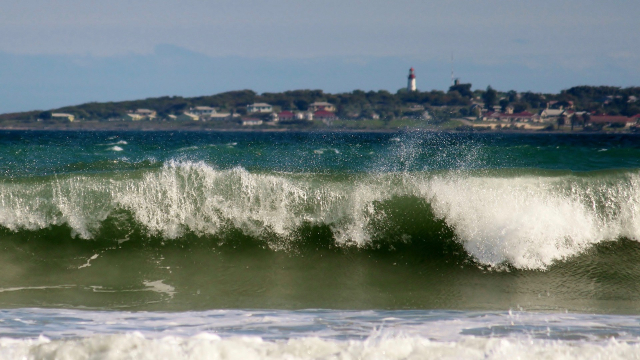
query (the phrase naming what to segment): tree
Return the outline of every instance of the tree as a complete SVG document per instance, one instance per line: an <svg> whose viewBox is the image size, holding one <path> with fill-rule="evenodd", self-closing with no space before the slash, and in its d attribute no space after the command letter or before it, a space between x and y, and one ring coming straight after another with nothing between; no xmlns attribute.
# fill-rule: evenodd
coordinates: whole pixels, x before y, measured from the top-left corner
<svg viewBox="0 0 640 360"><path fill-rule="evenodd" d="M52 117L52 113L49 111L44 111L40 113L38 117L41 119L46 120L50 120Z"/></svg>
<svg viewBox="0 0 640 360"><path fill-rule="evenodd" d="M306 100L302 99L294 101L294 104L298 110L304 111L307 110L307 109L310 104L310 102Z"/></svg>
<svg viewBox="0 0 640 360"><path fill-rule="evenodd" d="M452 92L457 91L461 96L471 98L473 95L472 91L471 93L471 88L472 84L468 83L469 84L458 84L460 83L453 85L449 88L449 92Z"/></svg>
<svg viewBox="0 0 640 360"><path fill-rule="evenodd" d="M558 117L557 121L558 129L561 126L565 125L566 121L566 116L563 114L562 114Z"/></svg>
<svg viewBox="0 0 640 360"><path fill-rule="evenodd" d="M494 110L494 106L496 102L497 98L497 91L495 90L490 86L488 86L486 90L483 94L482 97L485 104L485 107L490 110Z"/></svg>
<svg viewBox="0 0 640 360"><path fill-rule="evenodd" d="M505 99L501 99L499 102L500 108L501 106L501 111L504 113L506 110L506 108L509 104L509 100Z"/></svg>
<svg viewBox="0 0 640 360"><path fill-rule="evenodd" d="M514 106L514 113L520 113L528 110L528 104L523 102L518 102L520 103L516 103L512 106Z"/></svg>

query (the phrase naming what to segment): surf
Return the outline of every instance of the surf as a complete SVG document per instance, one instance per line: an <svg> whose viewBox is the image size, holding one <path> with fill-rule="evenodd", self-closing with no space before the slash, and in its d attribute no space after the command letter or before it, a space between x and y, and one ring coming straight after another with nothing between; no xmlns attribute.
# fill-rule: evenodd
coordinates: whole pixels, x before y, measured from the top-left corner
<svg viewBox="0 0 640 360"><path fill-rule="evenodd" d="M449 170L411 172L373 172L350 174L251 172L241 167L219 169L204 162L170 160L158 168L136 170L124 173L78 174L22 179L6 179L0 183L0 226L12 232L35 231L63 225L71 229L70 236L80 241L94 239L110 232L104 227L137 228L146 236L174 241L188 237L219 236L234 229L255 239L272 239L264 243L274 251L287 251L300 237L301 229L310 226L326 227L335 246L363 248L388 243L409 243L425 229L416 224L427 223L436 224L445 241L457 241L478 264L496 268L506 265L519 269L543 269L577 255L599 243L623 238L638 240L640 233L640 191L640 175L637 170L578 173L514 169L469 171Z"/></svg>

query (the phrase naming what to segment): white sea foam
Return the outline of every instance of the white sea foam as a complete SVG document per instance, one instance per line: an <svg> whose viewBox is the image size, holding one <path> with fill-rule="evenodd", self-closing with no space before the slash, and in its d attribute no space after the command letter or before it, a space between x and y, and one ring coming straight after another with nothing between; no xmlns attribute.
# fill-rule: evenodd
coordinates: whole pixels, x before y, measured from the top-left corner
<svg viewBox="0 0 640 360"><path fill-rule="evenodd" d="M175 288L172 286L163 283L163 280L159 280L155 281L144 281L143 284L147 287L149 291L152 291L168 295L169 297L173 297L175 294Z"/></svg>
<svg viewBox="0 0 640 360"><path fill-rule="evenodd" d="M265 341L259 337L239 337L221 338L213 334L204 333L188 338L169 336L158 339L150 339L139 333L134 332L120 335L95 336L66 340L51 340L43 336L37 339L21 340L6 338L0 339L0 359L46 359L51 358L78 359L103 358L110 359L336 359L545 359L631 359L640 356L640 345L612 340L599 344L584 342L575 342L504 338L482 338L468 337L456 342L441 342L414 336L381 336L360 340L341 341L309 337L277 341Z"/></svg>
<svg viewBox="0 0 640 360"><path fill-rule="evenodd" d="M30 290L39 290L60 289L66 289L74 287L76 285L60 285L56 286L43 286L23 287L1 288L0 289L0 293L7 292L21 291Z"/></svg>
<svg viewBox="0 0 640 360"><path fill-rule="evenodd" d="M578 254L596 243L621 237L640 240L640 176L636 172L600 177L557 176L553 177L525 176L502 177L464 176L451 174L399 173L356 175L346 181L323 180L310 174L256 174L241 168L218 170L204 163L169 161L161 169L151 170L142 175L117 178L70 175L64 178L52 178L27 185L16 182L0 183L0 225L12 230L45 228L51 225L68 224L80 238L92 238L106 218L119 209L129 210L135 220L153 234L174 240L188 231L201 235L218 233L231 225L257 237L267 231L286 239L304 222L327 224L332 228L338 242L365 245L371 240L374 223L379 219L380 203L401 196L417 197L431 204L437 217L445 220L469 253L481 263L492 266L508 263L518 268L543 269L556 261Z"/></svg>
<svg viewBox="0 0 640 360"><path fill-rule="evenodd" d="M116 151L121 151L125 150L121 147L116 145L117 146L114 146L110 148L109 149L109 150Z"/></svg>
<svg viewBox="0 0 640 360"><path fill-rule="evenodd" d="M79 269L91 266L91 261L97 259L99 256L99 254L95 254L89 258L86 263L78 267L78 269Z"/></svg>
<svg viewBox="0 0 640 360"><path fill-rule="evenodd" d="M6 337L0 338L0 359L86 359L95 358L118 359L344 359L532 359L546 358L563 359L599 358L608 359L627 359L640 357L638 317L609 315L526 313L491 313L432 311L349 311L314 310L287 311L273 310L221 310L178 312L83 311L68 309L9 309L0 314L0 329Z"/></svg>

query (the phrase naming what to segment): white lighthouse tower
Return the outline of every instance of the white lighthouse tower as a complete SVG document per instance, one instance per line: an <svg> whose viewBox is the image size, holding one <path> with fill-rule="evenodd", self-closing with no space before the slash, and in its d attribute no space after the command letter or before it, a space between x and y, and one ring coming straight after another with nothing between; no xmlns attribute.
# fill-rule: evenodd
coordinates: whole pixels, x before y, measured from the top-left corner
<svg viewBox="0 0 640 360"><path fill-rule="evenodd" d="M416 77L414 73L414 67L410 68L410 72L408 77L408 81L407 90L410 91L415 91L417 90L416 85Z"/></svg>

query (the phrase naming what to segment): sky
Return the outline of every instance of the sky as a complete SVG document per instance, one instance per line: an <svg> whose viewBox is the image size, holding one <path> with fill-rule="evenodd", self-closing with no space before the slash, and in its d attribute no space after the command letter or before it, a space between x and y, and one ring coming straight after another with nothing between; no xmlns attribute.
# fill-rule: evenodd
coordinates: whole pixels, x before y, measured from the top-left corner
<svg viewBox="0 0 640 360"><path fill-rule="evenodd" d="M506 0L396 0L392 1L370 0L270 0L264 1L232 0L108 0L0 0L0 113L47 109L93 101L116 101L168 95L196 96L249 88L259 93L301 89L321 89L327 92L348 92L356 89L396 91L405 86L409 67L416 68L418 90L446 90L450 84L452 64L456 77L482 90L489 85L500 90L555 92L578 85L640 86L640 2L632 0L593 1L589 0L520 1Z"/></svg>

